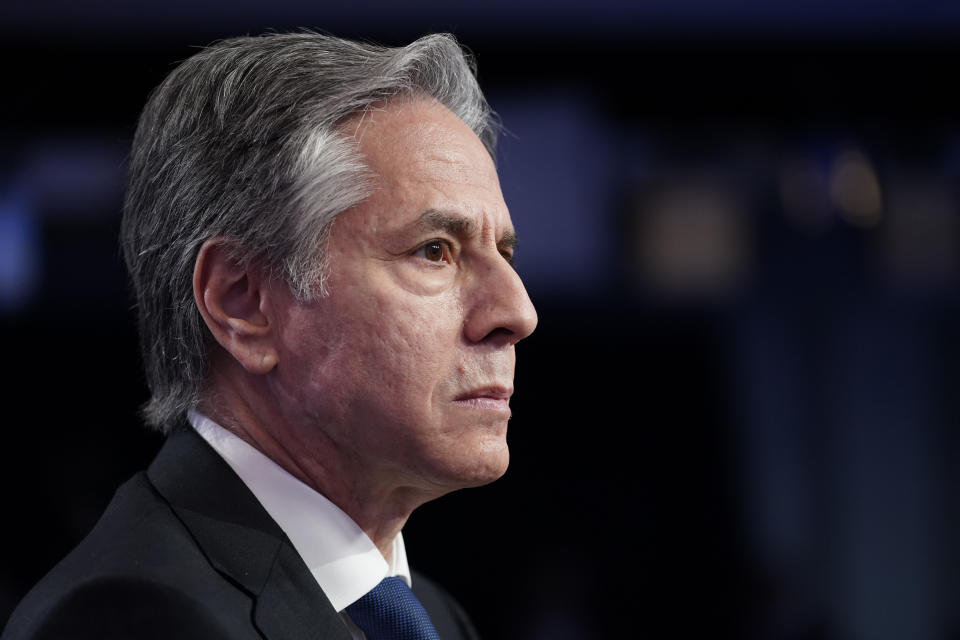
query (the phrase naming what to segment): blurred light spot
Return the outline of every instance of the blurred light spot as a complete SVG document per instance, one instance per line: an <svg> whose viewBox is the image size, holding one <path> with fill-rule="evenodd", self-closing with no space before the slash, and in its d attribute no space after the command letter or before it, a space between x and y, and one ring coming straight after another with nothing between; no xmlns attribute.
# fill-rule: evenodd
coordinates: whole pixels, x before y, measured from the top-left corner
<svg viewBox="0 0 960 640"><path fill-rule="evenodd" d="M119 218L122 198L124 158L127 150L117 143L93 136L75 134L40 140L33 145L23 164L23 179L44 219Z"/></svg>
<svg viewBox="0 0 960 640"><path fill-rule="evenodd" d="M0 198L0 311L16 311L22 309L32 297L38 284L40 247L34 221L27 206L26 198L18 194L2 194Z"/></svg>
<svg viewBox="0 0 960 640"><path fill-rule="evenodd" d="M880 219L882 206L880 185L875 171L868 158L861 152L854 150L848 150L841 153L835 158L830 177L830 197L843 218L853 226L868 228L876 226Z"/></svg>
<svg viewBox="0 0 960 640"><path fill-rule="evenodd" d="M926 178L902 178L890 184L886 223L883 225L882 246L885 270L893 285L922 290L944 286L952 288L960 277L960 205L951 184Z"/></svg>
<svg viewBox="0 0 960 640"><path fill-rule="evenodd" d="M784 211L788 219L799 231L811 234L818 234L827 230L833 222L830 209L827 174L813 158L794 158L783 164L779 174L779 192Z"/></svg>
<svg viewBox="0 0 960 640"><path fill-rule="evenodd" d="M687 182L670 187L655 195L640 211L637 242L639 277L644 285L662 294L688 296L712 296L733 293L744 281L748 267L747 232L743 207L737 198L727 190L712 185Z"/></svg>
<svg viewBox="0 0 960 640"><path fill-rule="evenodd" d="M538 92L536 96L515 96L497 100L498 110L514 137L504 137L498 149L502 189L521 240L518 249L518 269L533 296L545 293L566 296L588 293L602 286L616 265L610 247L615 236L614 220L618 212L613 203L620 168L616 142L610 135L610 124L599 117L594 105L578 93L559 90Z"/></svg>

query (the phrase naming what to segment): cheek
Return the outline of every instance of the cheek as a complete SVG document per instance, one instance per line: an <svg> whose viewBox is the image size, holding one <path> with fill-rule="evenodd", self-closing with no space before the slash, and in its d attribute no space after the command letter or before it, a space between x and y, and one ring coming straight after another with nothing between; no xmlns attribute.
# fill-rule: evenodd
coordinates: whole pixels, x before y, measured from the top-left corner
<svg viewBox="0 0 960 640"><path fill-rule="evenodd" d="M378 395L392 397L392 401L406 404L431 402L434 390L457 376L461 320L458 305L450 296L419 297L411 296L379 295L368 298L364 305L341 317L348 318L342 335L352 344L343 351L352 351L354 358L341 358L346 375L358 374L363 377L358 383L365 384Z"/></svg>
<svg viewBox="0 0 960 640"><path fill-rule="evenodd" d="M457 348L462 322L459 304L451 294L431 296L388 296L378 299L369 329L371 334L383 337L399 360L407 361L411 356L414 360L431 361Z"/></svg>

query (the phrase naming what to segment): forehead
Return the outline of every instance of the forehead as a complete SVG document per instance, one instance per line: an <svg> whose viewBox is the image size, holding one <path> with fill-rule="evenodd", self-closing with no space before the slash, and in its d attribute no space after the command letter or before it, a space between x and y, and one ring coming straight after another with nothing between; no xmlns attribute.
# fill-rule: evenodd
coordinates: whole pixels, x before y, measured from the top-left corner
<svg viewBox="0 0 960 640"><path fill-rule="evenodd" d="M392 101L353 118L343 125L343 131L355 139L366 164L373 174L373 193L360 208L382 213L381 223L401 223L431 209L456 211L485 226L509 228L510 222L492 159L483 144L470 128L445 107L430 99L413 98Z"/></svg>
<svg viewBox="0 0 960 640"><path fill-rule="evenodd" d="M470 128L447 108L431 98L409 97L373 105L364 112L349 119L342 125L343 131L356 139L362 154L382 171L399 168L411 161L427 162L436 160L471 165L476 169L493 164L485 148Z"/></svg>

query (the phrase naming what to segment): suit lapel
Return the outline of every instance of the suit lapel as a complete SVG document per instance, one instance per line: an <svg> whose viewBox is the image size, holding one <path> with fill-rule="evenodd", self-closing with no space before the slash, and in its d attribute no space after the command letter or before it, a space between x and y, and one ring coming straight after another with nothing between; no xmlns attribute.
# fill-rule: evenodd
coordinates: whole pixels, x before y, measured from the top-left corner
<svg viewBox="0 0 960 640"><path fill-rule="evenodd" d="M294 638L306 640L352 640L341 618L317 586L313 576L306 570L302 561L291 545L285 544L280 547L267 580L256 601L254 616L255 623L268 638ZM291 625L291 620L296 622L295 627Z"/></svg>
<svg viewBox="0 0 960 640"><path fill-rule="evenodd" d="M172 432L148 471L148 477L191 533L214 568L245 590L254 598L254 622L266 637L272 640L288 639L293 640L350 640L350 634L285 535L235 473L205 441L189 427Z"/></svg>

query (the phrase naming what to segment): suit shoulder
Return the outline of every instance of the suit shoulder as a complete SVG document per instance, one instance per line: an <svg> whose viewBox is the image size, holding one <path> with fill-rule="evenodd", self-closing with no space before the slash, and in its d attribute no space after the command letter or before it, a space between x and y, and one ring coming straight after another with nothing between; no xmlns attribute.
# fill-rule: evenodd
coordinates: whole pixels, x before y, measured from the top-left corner
<svg viewBox="0 0 960 640"><path fill-rule="evenodd" d="M413 572L413 591L429 614L440 636L445 639L456 640L479 640L479 635L465 611L461 606L443 587L420 573Z"/></svg>
<svg viewBox="0 0 960 640"><path fill-rule="evenodd" d="M3 634L3 640L51 640L61 638L94 639L107 640L125 638L143 638L149 640L155 638L215 639L233 637L209 608L194 598L168 584L127 576L98 577L75 584L41 606L18 608Z"/></svg>
<svg viewBox="0 0 960 640"><path fill-rule="evenodd" d="M50 588L78 583L105 576L153 576L161 583L163 573L180 570L182 566L198 567L202 556L189 533L168 505L152 486L144 474L140 473L120 487L93 529L37 586Z"/></svg>
<svg viewBox="0 0 960 640"><path fill-rule="evenodd" d="M1 640L67 637L87 638L140 637L230 637L215 633L229 613L235 619L249 619L250 598L230 583L210 565L188 531L143 474L138 474L119 489L93 530L27 594L11 616ZM206 635L193 635L193 629L203 630Z"/></svg>

